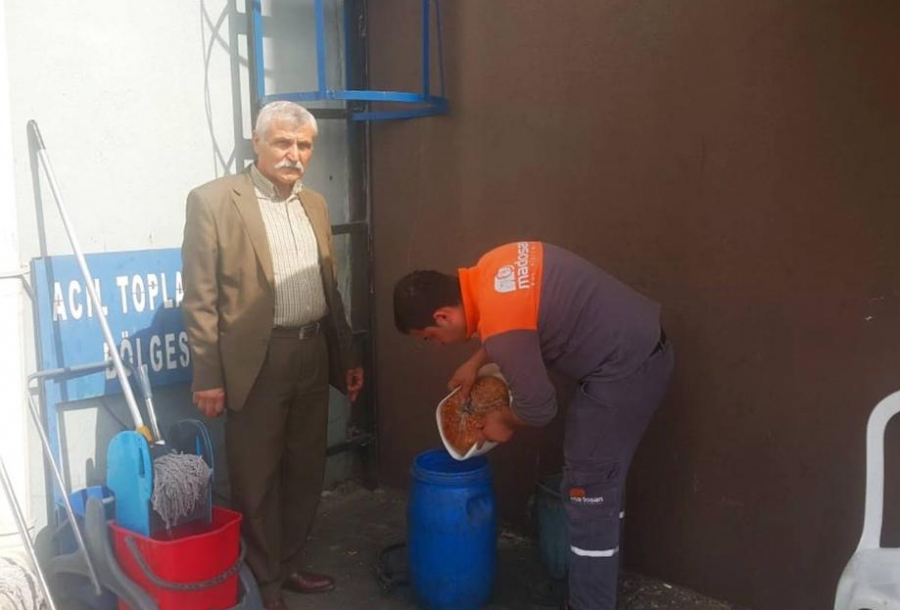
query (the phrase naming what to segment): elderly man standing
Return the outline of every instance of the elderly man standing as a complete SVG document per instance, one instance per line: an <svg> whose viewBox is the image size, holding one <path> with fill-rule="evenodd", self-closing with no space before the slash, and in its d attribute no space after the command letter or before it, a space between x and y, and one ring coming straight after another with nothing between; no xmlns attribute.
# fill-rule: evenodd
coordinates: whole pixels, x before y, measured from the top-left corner
<svg viewBox="0 0 900 610"><path fill-rule="evenodd" d="M267 610L285 609L282 587L305 594L333 589L333 578L301 570L300 555L316 511L324 476L329 383L355 399L363 384L363 373L352 352L352 337L338 289L327 204L321 195L305 187L301 181L312 156L317 127L315 119L304 107L288 102L273 102L260 110L252 139L257 161L243 172L206 183L189 193L182 254L185 292L182 307L193 359L193 401L207 417L217 417L226 410L226 452L234 507L242 512L248 563L256 576Z"/></svg>

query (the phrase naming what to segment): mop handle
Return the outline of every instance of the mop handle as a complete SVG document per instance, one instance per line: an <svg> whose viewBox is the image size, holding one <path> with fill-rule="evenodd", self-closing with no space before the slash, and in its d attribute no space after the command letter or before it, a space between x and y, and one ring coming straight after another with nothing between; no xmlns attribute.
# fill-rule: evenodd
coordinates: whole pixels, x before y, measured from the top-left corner
<svg viewBox="0 0 900 610"><path fill-rule="evenodd" d="M118 378L137 430L152 442L152 435L144 424L122 362L117 345L114 340L105 316L91 275L76 236L70 223L63 199L50 163L49 157L36 121L30 119L28 126L34 134L37 142L39 158L47 176L49 184L71 245L79 266L100 325Z"/></svg>
<svg viewBox="0 0 900 610"><path fill-rule="evenodd" d="M152 391L152 387L149 381L149 377L147 372L148 368L146 364L130 367L137 380L147 413L150 424L150 429L158 444L163 444L164 440L160 432L153 404Z"/></svg>

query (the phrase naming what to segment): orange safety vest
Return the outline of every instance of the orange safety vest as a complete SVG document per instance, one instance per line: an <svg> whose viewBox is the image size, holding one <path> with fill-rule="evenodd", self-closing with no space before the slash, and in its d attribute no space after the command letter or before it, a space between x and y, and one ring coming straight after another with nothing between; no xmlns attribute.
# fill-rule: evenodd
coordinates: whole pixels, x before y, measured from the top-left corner
<svg viewBox="0 0 900 610"><path fill-rule="evenodd" d="M498 247L485 254L474 267L458 269L464 309L467 317L468 334L477 333L483 341L494 335L514 330L537 330L543 265L543 244L539 242L515 242Z"/></svg>

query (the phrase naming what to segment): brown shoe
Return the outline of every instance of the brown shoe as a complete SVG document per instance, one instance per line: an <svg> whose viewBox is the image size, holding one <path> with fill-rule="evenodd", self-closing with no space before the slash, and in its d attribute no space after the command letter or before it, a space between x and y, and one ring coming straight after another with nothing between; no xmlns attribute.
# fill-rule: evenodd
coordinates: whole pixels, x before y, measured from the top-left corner
<svg viewBox="0 0 900 610"><path fill-rule="evenodd" d="M265 603L264 606L265 610L289 610L289 609L282 597Z"/></svg>
<svg viewBox="0 0 900 610"><path fill-rule="evenodd" d="M283 587L284 588L294 592L306 594L313 593L320 593L330 591L334 589L335 585L333 577L326 575L309 572L297 571L290 575L284 582Z"/></svg>

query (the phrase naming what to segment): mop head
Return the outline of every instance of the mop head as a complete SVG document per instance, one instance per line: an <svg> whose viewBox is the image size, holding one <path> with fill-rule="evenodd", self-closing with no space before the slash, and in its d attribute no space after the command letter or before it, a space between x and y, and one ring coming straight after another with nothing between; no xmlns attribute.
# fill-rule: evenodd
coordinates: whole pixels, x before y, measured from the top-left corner
<svg viewBox="0 0 900 610"><path fill-rule="evenodd" d="M168 530L178 524L179 520L191 515L200 509L205 508L209 497L209 488L212 471L200 455L186 454L173 452L154 459L154 487L151 501L152 507L161 517Z"/></svg>
<svg viewBox="0 0 900 610"><path fill-rule="evenodd" d="M0 610L42 610L46 608L44 597L38 580L32 571L23 563L9 557L0 557Z"/></svg>

